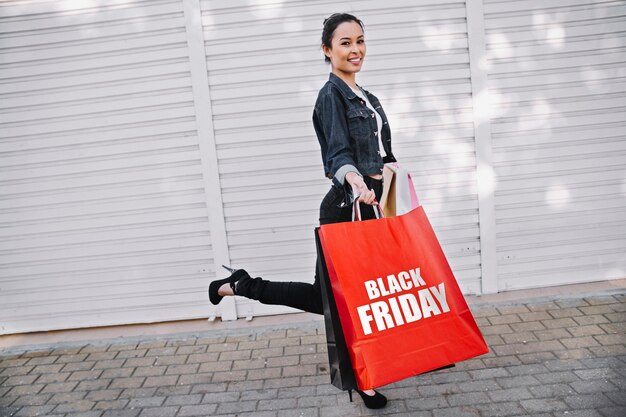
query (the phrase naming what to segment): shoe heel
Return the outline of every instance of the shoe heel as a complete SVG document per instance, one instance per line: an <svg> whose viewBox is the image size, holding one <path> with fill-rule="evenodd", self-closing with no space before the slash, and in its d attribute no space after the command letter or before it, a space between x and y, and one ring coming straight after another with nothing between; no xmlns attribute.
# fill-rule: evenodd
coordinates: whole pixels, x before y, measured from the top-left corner
<svg viewBox="0 0 626 417"><path fill-rule="evenodd" d="M350 390L348 390L349 399L352 404L353 401L352 392L351 388Z"/></svg>
<svg viewBox="0 0 626 417"><path fill-rule="evenodd" d="M248 275L246 271L242 269L234 270L234 271L229 277L211 282L208 289L208 294L210 302L214 305L219 304L223 297L218 294L218 289L224 284L228 283L235 294L236 294L236 282L243 277Z"/></svg>

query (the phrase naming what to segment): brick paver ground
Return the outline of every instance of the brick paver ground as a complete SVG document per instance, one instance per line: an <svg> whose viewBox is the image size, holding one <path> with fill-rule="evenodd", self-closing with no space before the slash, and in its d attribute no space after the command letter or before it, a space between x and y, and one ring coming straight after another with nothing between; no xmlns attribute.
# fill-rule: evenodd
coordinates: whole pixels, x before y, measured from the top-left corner
<svg viewBox="0 0 626 417"><path fill-rule="evenodd" d="M492 351L488 354L459 364L453 369L411 378L380 389L391 399L386 409L375 411L366 409L358 397L350 404L347 395L329 384L326 348L323 324L318 322L259 329L252 334L235 331L154 338L148 340L102 341L75 346L59 345L36 350L12 350L0 352L0 416L168 417L203 416L314 417L384 415L438 417L513 416L626 417L626 297L625 293L577 298L564 298L513 304L473 305L472 309Z"/></svg>

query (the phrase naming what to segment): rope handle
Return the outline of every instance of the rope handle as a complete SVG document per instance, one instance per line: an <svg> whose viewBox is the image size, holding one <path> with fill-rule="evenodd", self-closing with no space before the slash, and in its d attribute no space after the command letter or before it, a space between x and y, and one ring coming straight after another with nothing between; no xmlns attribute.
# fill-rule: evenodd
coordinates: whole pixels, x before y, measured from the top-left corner
<svg viewBox="0 0 626 417"><path fill-rule="evenodd" d="M358 201L359 195L354 196L353 204L352 217L352 221L361 221L362 217L360 208L360 204ZM373 201L377 204L372 205L376 219L384 218L384 214L380 208L380 206L376 200Z"/></svg>

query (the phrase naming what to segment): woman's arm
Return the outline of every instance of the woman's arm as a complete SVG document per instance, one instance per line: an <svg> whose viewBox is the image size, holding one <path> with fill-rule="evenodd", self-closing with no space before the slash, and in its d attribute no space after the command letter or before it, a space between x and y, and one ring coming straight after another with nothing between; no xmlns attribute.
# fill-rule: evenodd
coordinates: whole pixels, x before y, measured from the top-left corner
<svg viewBox="0 0 626 417"><path fill-rule="evenodd" d="M344 106L339 96L329 89L319 95L313 117L313 122L318 138L323 137L326 157L325 167L338 187L343 187L347 181L352 189L353 195L359 195L358 200L367 204L372 204L375 200L374 192L368 189L363 180L362 176L356 167L353 156L354 152L350 144L350 136Z"/></svg>

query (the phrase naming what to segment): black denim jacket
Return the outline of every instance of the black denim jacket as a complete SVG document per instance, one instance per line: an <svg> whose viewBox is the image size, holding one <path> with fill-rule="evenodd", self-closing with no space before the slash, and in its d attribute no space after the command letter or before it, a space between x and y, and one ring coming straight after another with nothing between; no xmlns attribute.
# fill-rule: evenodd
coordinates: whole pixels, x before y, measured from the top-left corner
<svg viewBox="0 0 626 417"><path fill-rule="evenodd" d="M362 175L373 175L382 173L384 163L395 162L391 149L391 134L387 118L378 99L372 94L364 90L368 99L374 108L381 116L383 123L381 130L382 142L387 157L383 160L380 154L378 140L378 131L375 115L344 81L334 74L330 72L329 81L320 89L313 114L313 123L321 148L322 157L326 176L332 179L334 185L341 188L344 186L345 176L349 171L354 171Z"/></svg>

